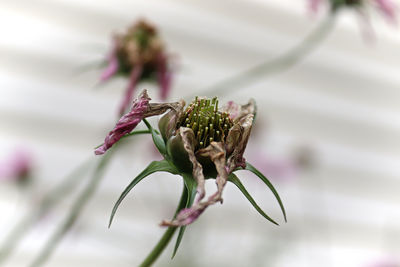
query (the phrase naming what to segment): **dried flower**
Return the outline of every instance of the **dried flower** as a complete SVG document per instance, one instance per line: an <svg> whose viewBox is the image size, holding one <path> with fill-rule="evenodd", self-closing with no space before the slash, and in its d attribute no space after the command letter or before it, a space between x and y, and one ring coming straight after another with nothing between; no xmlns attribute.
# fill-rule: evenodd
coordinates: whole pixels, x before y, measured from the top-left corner
<svg viewBox="0 0 400 267"><path fill-rule="evenodd" d="M241 106L231 102L219 112L218 107L218 102L217 98L210 99L204 98L196 98L186 109L176 116L167 113L160 121L159 127L167 145L167 152L173 163L182 172L192 172L193 177L197 183L198 198L195 204L190 209L186 209L180 212L174 221L164 221L161 225L172 225L176 226L185 225L191 223L210 205L220 201L222 204L222 192L230 174L238 167L245 167L245 162L243 155L251 129L255 113L255 105L253 99L246 106ZM217 192L209 197L206 201L201 202L205 195L204 183L206 177L214 178L216 175Z"/></svg>
<svg viewBox="0 0 400 267"><path fill-rule="evenodd" d="M118 74L129 77L129 80L123 100L120 105L119 112L121 116L127 109L132 100L135 88L138 83L145 80L157 81L160 87L160 95L163 100L169 95L172 73L169 66L168 57L165 51L164 45L159 36L156 28L148 22L143 20L140 20L129 28L125 34L116 34L113 38L113 45L110 53L107 59L108 65L100 77L101 81L106 81Z"/></svg>
<svg viewBox="0 0 400 267"><path fill-rule="evenodd" d="M256 109L254 100L250 100L247 104L241 105L231 102L219 110L217 98L196 97L185 109L185 101L160 104L149 103L150 98L144 90L139 98L135 100L131 111L122 117L115 127L107 136L103 145L94 152L98 154L102 154L122 137L130 133L142 119L151 133L154 143L165 159L161 161L154 161L134 179L123 192L114 207L110 219L110 225L119 205L132 188L143 179L153 173L159 171L167 172L182 176L185 185L180 204L175 215L172 220L164 220L160 225L181 228L174 254L182 237L185 226L195 221L204 211L207 207L218 202L222 202L223 189L228 181L236 185L239 189L260 214L273 223L278 224L263 212L234 173L239 170L248 170L257 175L270 189L276 197L286 220L286 215L280 197L268 179L244 159L243 155L253 126ZM216 179L217 190L205 200L205 179ZM146 121L146 117L162 114L169 110L159 121L159 133Z"/></svg>

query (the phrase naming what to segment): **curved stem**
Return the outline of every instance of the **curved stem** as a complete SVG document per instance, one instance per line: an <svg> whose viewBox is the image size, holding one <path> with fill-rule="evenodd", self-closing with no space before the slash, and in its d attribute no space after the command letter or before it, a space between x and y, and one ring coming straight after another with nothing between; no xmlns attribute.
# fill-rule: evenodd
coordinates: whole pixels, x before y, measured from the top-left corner
<svg viewBox="0 0 400 267"><path fill-rule="evenodd" d="M145 259L139 266L142 267L148 267L152 265L154 263L164 250L170 241L172 237L177 229L178 228L172 226L167 229L161 239ZM178 212L183 208L184 208L187 202L188 197L189 197L187 188L186 187L184 183L182 193L179 204L175 213L174 218L175 218Z"/></svg>
<svg viewBox="0 0 400 267"><path fill-rule="evenodd" d="M59 243L65 235L73 225L90 198L94 194L100 183L104 175L105 169L111 157L115 148L113 150L109 150L100 160L91 178L86 186L80 194L74 203L66 219L62 223L55 233L51 237L39 254L30 265L30 267L37 267L43 265L48 259L56 248Z"/></svg>
<svg viewBox="0 0 400 267"><path fill-rule="evenodd" d="M16 224L9 234L4 244L0 250L0 265L4 263L8 258L29 229L31 227L46 214L55 205L63 198L67 195L74 190L81 180L79 179L88 166L89 160L87 160L76 168L72 173L65 177L61 183L44 197L37 207L32 210L33 211Z"/></svg>
<svg viewBox="0 0 400 267"><path fill-rule="evenodd" d="M278 72L283 71L293 66L299 62L327 37L334 24L335 16L336 12L331 12L319 26L299 44L277 58L267 61L252 67L240 73L235 74L213 85L198 91L201 95L222 95L227 89L231 94L231 92L240 88L245 84L253 81L259 78ZM191 95L188 99L193 97Z"/></svg>

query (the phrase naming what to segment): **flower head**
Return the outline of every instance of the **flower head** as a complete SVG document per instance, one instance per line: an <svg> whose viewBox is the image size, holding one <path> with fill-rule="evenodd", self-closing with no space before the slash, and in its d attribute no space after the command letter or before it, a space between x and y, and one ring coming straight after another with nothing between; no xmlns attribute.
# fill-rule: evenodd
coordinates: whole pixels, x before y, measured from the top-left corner
<svg viewBox="0 0 400 267"><path fill-rule="evenodd" d="M175 111L171 111L160 120L159 127L161 134L166 142L167 152L173 163L180 171L191 173L197 184L198 199L191 209L186 209L179 213L176 219L170 222L164 220L163 225L185 225L192 222L210 205L220 201L222 202L222 191L228 179L229 174L239 167L245 167L245 162L243 155L252 128L255 112L255 104L253 100L243 106L230 102L219 111L217 98L210 99L206 98L197 98L177 115ZM205 195L204 182L206 178L216 178L217 188L217 192L209 197L206 201L202 201Z"/></svg>
<svg viewBox="0 0 400 267"><path fill-rule="evenodd" d="M170 90L171 78L172 74L170 68L167 55L165 51L164 45L158 34L157 29L151 24L144 20L140 20L127 29L126 34L116 34L113 38L113 45L110 53L107 59L108 65L101 75L101 81L106 81L117 74L129 77L129 81L124 98L120 105L119 112L122 115L129 106L132 100L135 88L138 82L145 80L157 81L160 87L160 95L162 99L166 99Z"/></svg>

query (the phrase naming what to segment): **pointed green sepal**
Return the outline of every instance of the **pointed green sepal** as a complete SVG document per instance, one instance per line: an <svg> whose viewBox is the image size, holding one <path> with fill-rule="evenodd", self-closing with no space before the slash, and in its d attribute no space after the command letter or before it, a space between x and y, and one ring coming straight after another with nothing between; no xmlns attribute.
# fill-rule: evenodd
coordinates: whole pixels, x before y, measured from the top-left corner
<svg viewBox="0 0 400 267"><path fill-rule="evenodd" d="M278 202L284 217L285 222L287 222L286 212L280 197L278 193L272 184L262 173L249 163L246 163L246 167L245 170L247 170L251 172L261 179L269 188L271 190Z"/></svg>
<svg viewBox="0 0 400 267"><path fill-rule="evenodd" d="M229 176L229 181L231 182L238 187L238 188L249 201L252 205L259 213L261 215L268 220L273 223L277 225L280 225L276 222L263 211L258 205L253 198L248 192L237 176L234 174L232 172Z"/></svg>
<svg viewBox="0 0 400 267"><path fill-rule="evenodd" d="M188 196L189 196L186 203L185 208L190 208L192 205L194 201L197 191L197 184L196 182L191 175L188 175L184 174L183 176L185 184L186 187L188 192ZM173 253L171 259L176 255L178 249L183 237L186 227L187 226L181 226L179 230L178 236L175 245Z"/></svg>
<svg viewBox="0 0 400 267"><path fill-rule="evenodd" d="M160 161L154 161L149 164L139 175L135 177L129 185L124 190L115 204L112 210L109 222L109 227L110 227L113 220L115 214L119 206L123 200L127 195L140 181L148 176L153 173L158 172L168 172L172 174L178 174L178 172L175 167L171 165L168 161L164 160Z"/></svg>

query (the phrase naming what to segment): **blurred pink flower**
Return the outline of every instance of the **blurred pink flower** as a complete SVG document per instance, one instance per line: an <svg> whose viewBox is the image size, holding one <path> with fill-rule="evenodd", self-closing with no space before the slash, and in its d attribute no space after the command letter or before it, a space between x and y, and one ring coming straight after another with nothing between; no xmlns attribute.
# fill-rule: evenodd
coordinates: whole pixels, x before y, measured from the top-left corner
<svg viewBox="0 0 400 267"><path fill-rule="evenodd" d="M398 9L394 2L391 0L375 0L375 2L379 8L385 16L387 20L393 23L397 23L397 16L396 12L398 12Z"/></svg>
<svg viewBox="0 0 400 267"><path fill-rule="evenodd" d="M11 180L23 182L28 178L32 170L33 164L33 160L31 155L26 149L18 148L7 158L4 162L0 163L0 180Z"/></svg>
<svg viewBox="0 0 400 267"><path fill-rule="evenodd" d="M397 13L396 15L398 9L396 5L393 0L335 0L308 0L308 4L310 12L316 13L319 11L321 4L325 3L330 5L331 11L335 11L343 7L348 7L358 9L361 13L365 15L364 11L362 9L366 8L368 5L373 6L381 11L386 19L392 23L396 23L397 17Z"/></svg>
<svg viewBox="0 0 400 267"><path fill-rule="evenodd" d="M134 91L138 83L145 80L149 80L158 84L160 88L160 96L162 100L166 99L170 91L172 73L169 61L169 56L166 54L164 45L158 34L157 29L147 21L141 20L132 25L125 34L116 34L113 38L112 48L107 58L108 64L101 75L100 80L104 82L117 75L127 76L129 80L124 97L121 102L119 109L119 114L122 115L128 108L133 99Z"/></svg>
<svg viewBox="0 0 400 267"><path fill-rule="evenodd" d="M308 2L309 6L309 10L313 13L317 13L319 10L320 6L322 2L321 0L309 0Z"/></svg>

